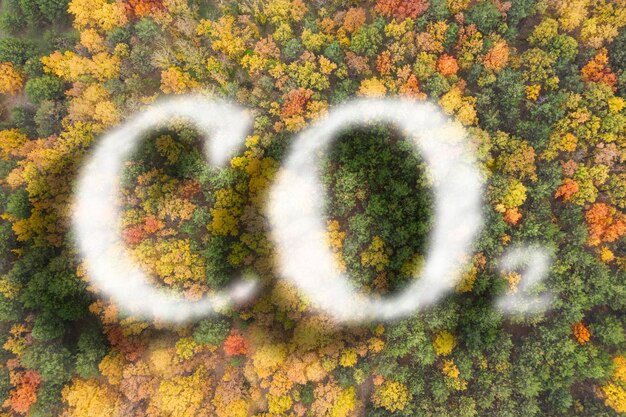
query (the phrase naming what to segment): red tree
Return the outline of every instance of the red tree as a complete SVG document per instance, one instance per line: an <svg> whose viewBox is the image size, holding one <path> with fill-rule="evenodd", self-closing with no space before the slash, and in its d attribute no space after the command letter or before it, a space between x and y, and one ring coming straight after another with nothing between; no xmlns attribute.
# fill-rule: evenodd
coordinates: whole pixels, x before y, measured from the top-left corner
<svg viewBox="0 0 626 417"><path fill-rule="evenodd" d="M407 18L415 19L423 14L429 8L429 2L426 0L378 0L374 9L383 16L391 16L399 20L403 20Z"/></svg>
<svg viewBox="0 0 626 417"><path fill-rule="evenodd" d="M557 190L555 194L555 198L561 197L563 200L568 201L575 194L579 191L579 184L574 180L569 178L565 178L562 183Z"/></svg>
<svg viewBox="0 0 626 417"><path fill-rule="evenodd" d="M626 216L615 208L604 203L595 203L589 208L585 214L589 236L588 239L590 245L595 246L602 242L612 242L623 236L626 232Z"/></svg>
<svg viewBox="0 0 626 417"><path fill-rule="evenodd" d="M41 381L40 375L34 371L30 370L19 375L17 379L16 388L11 392L7 402L14 411L20 414L27 414L30 408L37 401L37 391Z"/></svg>
<svg viewBox="0 0 626 417"><path fill-rule="evenodd" d="M246 339L239 333L233 333L228 336L224 342L224 350L226 355L230 356L245 355L248 351L248 343Z"/></svg>
<svg viewBox="0 0 626 417"><path fill-rule="evenodd" d="M442 54L439 58L437 62L437 71L442 75L447 76L456 74L459 68L456 58L446 54Z"/></svg>

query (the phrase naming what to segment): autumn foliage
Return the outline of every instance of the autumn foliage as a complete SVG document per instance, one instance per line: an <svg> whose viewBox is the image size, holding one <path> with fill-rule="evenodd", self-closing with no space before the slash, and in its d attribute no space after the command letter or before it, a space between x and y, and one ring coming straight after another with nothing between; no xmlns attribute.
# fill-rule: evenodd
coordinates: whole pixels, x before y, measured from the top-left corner
<svg viewBox="0 0 626 417"><path fill-rule="evenodd" d="M199 1L163 0L6 0L0 8L0 320L3 353L0 357L0 416L222 417L489 416L605 416L626 412L626 342L624 305L626 260L626 9L620 1L564 0L393 0L316 2L299 0ZM353 98L400 98L440 108L449 118L445 129L463 127L483 182L481 227L449 296L400 320L344 326L332 319L276 268L277 252L266 215L269 193L300 132ZM320 235L338 273L344 274L357 292L375 298L397 296L432 265L430 236L437 236L437 184L423 155L415 151L407 133L390 124L371 121L338 131L331 147L318 154L325 230ZM170 295L193 301L228 287L236 277L256 276L264 286L254 299L239 306L216 306L215 314L182 324L153 321L125 310L93 283L77 247L71 225L77 177L102 136L161 99L183 93L236 102L252 117L241 146L221 168L207 164L205 136L185 118L170 120L142 134L142 141L121 165L118 179L119 226L126 252L146 274L148 283ZM498 275L501 259L513 246L533 243L545 249L551 260L544 279L526 288L534 262ZM500 299L532 297L551 294L547 310L509 316L494 305Z"/></svg>
<svg viewBox="0 0 626 417"><path fill-rule="evenodd" d="M5 63L0 63L0 94L7 94L14 95L21 90L23 83L23 79L22 75L18 72L12 63L7 62Z"/></svg>
<svg viewBox="0 0 626 417"><path fill-rule="evenodd" d="M242 334L238 333L233 333L226 338L224 342L224 352L229 356L246 355L244 354L248 353L249 346L248 342Z"/></svg>
<svg viewBox="0 0 626 417"><path fill-rule="evenodd" d="M399 382L390 380L382 383L374 392L372 399L375 406L383 408L390 412L394 412L399 410L403 410L411 399L411 395L406 386Z"/></svg>
<svg viewBox="0 0 626 417"><path fill-rule="evenodd" d="M588 240L590 245L597 245L602 242L612 242L624 235L626 232L626 216L616 208L604 203L595 203L589 208L585 214L589 236Z"/></svg>
<svg viewBox="0 0 626 417"><path fill-rule="evenodd" d="M439 57L437 61L437 68L438 72L445 76L453 75L456 74L459 68L456 59L452 56L444 54Z"/></svg>
<svg viewBox="0 0 626 417"><path fill-rule="evenodd" d="M615 89L617 78L610 68L606 51L601 51L581 69L581 76L584 81L600 83L605 84Z"/></svg>
<svg viewBox="0 0 626 417"><path fill-rule="evenodd" d="M437 332L434 338L433 343L434 350L437 355L446 356L451 355L452 351L456 345L456 340L453 334L446 330Z"/></svg>
<svg viewBox="0 0 626 417"><path fill-rule="evenodd" d="M575 338L580 344L584 344L589 341L591 334L588 328L581 322L576 322L572 327L572 331Z"/></svg>
<svg viewBox="0 0 626 417"><path fill-rule="evenodd" d="M566 201L570 200L572 196L578 192L580 188L579 184L574 180L570 178L565 178L562 183L557 190L555 194L555 198L561 198Z"/></svg>
<svg viewBox="0 0 626 417"><path fill-rule="evenodd" d="M32 405L36 402L38 389L41 382L41 377L36 371L27 371L26 372L17 374L14 379L15 389L11 392L7 401L8 405L16 412L19 414L27 414Z"/></svg>
<svg viewBox="0 0 626 417"><path fill-rule="evenodd" d="M419 0L415 1L409 0L377 0L375 8L377 12L384 16L391 16L399 20L402 20L408 18L414 19L422 15L428 8L429 4L428 0Z"/></svg>

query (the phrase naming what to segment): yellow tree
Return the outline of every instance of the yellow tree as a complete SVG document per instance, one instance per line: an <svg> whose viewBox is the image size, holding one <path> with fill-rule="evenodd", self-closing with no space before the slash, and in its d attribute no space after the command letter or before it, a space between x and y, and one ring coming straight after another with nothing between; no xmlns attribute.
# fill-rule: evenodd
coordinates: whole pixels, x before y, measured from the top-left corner
<svg viewBox="0 0 626 417"><path fill-rule="evenodd" d="M187 73L177 67L173 66L161 72L161 90L167 94L171 93L178 94L182 94L198 86L198 83Z"/></svg>
<svg viewBox="0 0 626 417"><path fill-rule="evenodd" d="M26 135L22 133L17 129L12 129L8 130L4 130L0 131L0 158L6 160L18 150L28 139Z"/></svg>
<svg viewBox="0 0 626 417"><path fill-rule="evenodd" d="M342 256L342 252L343 242L347 234L345 231L341 231L339 222L336 220L329 220L327 223L327 227L326 240L328 244L333 252L335 256L336 265L340 272L346 272L346 264Z"/></svg>
<svg viewBox="0 0 626 417"><path fill-rule="evenodd" d="M440 98L439 103L445 112L449 114L454 114L459 121L465 125L469 126L475 124L477 121L477 114L475 108L476 98L469 96L463 96L462 87L457 85L452 88Z"/></svg>
<svg viewBox="0 0 626 417"><path fill-rule="evenodd" d="M373 267L378 272L382 272L385 267L389 264L390 249L385 248L384 241L378 236L374 236L371 243L361 254L361 265L368 267Z"/></svg>
<svg viewBox="0 0 626 417"><path fill-rule="evenodd" d="M101 84L91 84L85 88L75 87L72 91L73 98L70 102L68 110L70 119L74 121L92 121L103 127L111 126L117 123L120 118L120 114L117 108L113 102L110 93Z"/></svg>
<svg viewBox="0 0 626 417"><path fill-rule="evenodd" d="M402 410L407 406L411 399L412 395L407 387L403 384L397 381L386 380L379 386L377 386L372 396L372 402L377 407L381 407L391 412Z"/></svg>
<svg viewBox="0 0 626 417"><path fill-rule="evenodd" d="M92 379L87 380L75 379L71 384L63 388L62 397L69 407L68 412L70 417L121 417L120 404L120 400L115 392L106 386Z"/></svg>
<svg viewBox="0 0 626 417"><path fill-rule="evenodd" d="M605 404L619 413L626 413L626 357L618 355L613 358L614 370L613 375L605 385L601 387L601 391Z"/></svg>
<svg viewBox="0 0 626 417"><path fill-rule="evenodd" d="M236 236L239 232L239 222L238 218L243 211L242 207L244 202L243 197L233 189L228 188L218 189L215 195L216 201L214 208L210 209L212 220L209 229L212 233L223 236L228 235Z"/></svg>
<svg viewBox="0 0 626 417"><path fill-rule="evenodd" d="M197 33L201 35L207 35L211 40L211 45L213 50L224 54L231 59L239 60L241 56L246 50L251 39L258 36L258 28L252 24L245 24L246 22L239 21L233 16L223 16L216 21L202 20L197 28Z"/></svg>
<svg viewBox="0 0 626 417"><path fill-rule="evenodd" d="M311 406L311 411L315 416L342 417L347 417L356 406L356 393L354 387L343 389L333 381L326 383L317 384L314 390L314 400Z"/></svg>
<svg viewBox="0 0 626 417"><path fill-rule="evenodd" d="M7 94L14 95L18 93L21 89L23 84L23 78L22 76L13 65L13 64L9 62L0 63L0 94Z"/></svg>
<svg viewBox="0 0 626 417"><path fill-rule="evenodd" d="M381 97L386 95L387 91L387 87L378 78L374 77L375 78L366 79L361 82L358 93L360 95L370 97Z"/></svg>
<svg viewBox="0 0 626 417"><path fill-rule="evenodd" d="M259 347L253 355L252 362L254 370L259 378L263 379L267 378L275 372L281 364L285 361L287 352L286 350L286 346L282 344L266 344Z"/></svg>
<svg viewBox="0 0 626 417"><path fill-rule="evenodd" d="M70 14L74 15L73 24L78 29L82 29L87 27L91 27L99 29L105 32L108 32L127 23L126 8L124 3L120 1L109 2L106 0L72 0L68 5L68 10Z"/></svg>
<svg viewBox="0 0 626 417"><path fill-rule="evenodd" d="M201 367L195 371L192 375L186 376L176 376L171 379L161 381L158 389L151 399L147 411L147 417L165 416L176 417L200 416L201 406L211 385L210 380L205 369Z"/></svg>
<svg viewBox="0 0 626 417"><path fill-rule="evenodd" d="M454 335L448 331L443 331L437 332L433 341L433 345L436 355L446 356L450 355L452 351L456 345L456 341Z"/></svg>

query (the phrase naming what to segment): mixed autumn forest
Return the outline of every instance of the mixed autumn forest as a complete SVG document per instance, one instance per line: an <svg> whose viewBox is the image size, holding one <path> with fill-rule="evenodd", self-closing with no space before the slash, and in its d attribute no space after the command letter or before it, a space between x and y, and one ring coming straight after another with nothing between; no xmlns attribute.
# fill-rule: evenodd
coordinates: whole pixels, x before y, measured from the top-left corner
<svg viewBox="0 0 626 417"><path fill-rule="evenodd" d="M2 0L0 12L0 416L62 417L428 416L449 417L614 416L626 414L626 0ZM319 310L289 282L278 278L265 208L268 190L297 134L339 104L356 97L397 97L434 103L467 129L484 182L484 225L457 288L433 308L396 321L344 326ZM152 285L169 288L193 300L225 286L231 277L253 272L265 284L258 298L240 307L220 310L219 315L177 326L127 315L92 284L77 250L71 226L73 196L80 168L102 135L160 98L195 92L234 101L251 112L254 122L243 148L224 170L209 166L203 154L200 136L194 127L176 122L148 134L120 176L123 240L135 260L151 273ZM405 287L423 261L433 220L433 196L424 162L395 127L379 124L345 130L335 141L322 167L326 196L327 244L356 287L371 294L393 294ZM550 291L554 297L550 310L528 315L504 313L493 305L499 296L518 292L523 271L503 273L497 263L507 249L522 242L542 245L552 257L549 273L535 291Z"/></svg>

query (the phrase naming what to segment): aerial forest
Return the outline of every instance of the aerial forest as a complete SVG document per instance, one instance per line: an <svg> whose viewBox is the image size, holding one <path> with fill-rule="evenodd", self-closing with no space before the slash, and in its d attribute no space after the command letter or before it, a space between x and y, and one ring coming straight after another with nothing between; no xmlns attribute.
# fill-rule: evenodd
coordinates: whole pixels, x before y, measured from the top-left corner
<svg viewBox="0 0 626 417"><path fill-rule="evenodd" d="M5 0L0 3L0 417L538 417L626 415L626 0ZM299 134L343 104L354 99L392 98L433 104L466 131L483 182L482 227L455 287L435 305L399 319L348 324L336 321L289 281L279 278L267 212L269 190ZM418 279L427 257L437 207L428 165L396 125L375 123L348 127L334 139L319 168L324 193L324 240L338 267L358 291L376 298L396 294ZM177 324L129 314L94 283L78 250L72 222L74 196L79 172L103 136L160 100L192 93L234 102L249 112L252 122L242 147L221 169L205 158L202 135L194 124L175 121L146 133L119 176L120 234L128 254L149 275L150 284L194 301L228 286L232 279L247 274L257 276L262 288L253 300L219 309L215 315ZM551 259L544 278L532 288L533 294L551 293L549 307L528 314L502 311L496 300L523 292L525 269L504 271L499 260L518 244L540 245Z"/></svg>

